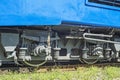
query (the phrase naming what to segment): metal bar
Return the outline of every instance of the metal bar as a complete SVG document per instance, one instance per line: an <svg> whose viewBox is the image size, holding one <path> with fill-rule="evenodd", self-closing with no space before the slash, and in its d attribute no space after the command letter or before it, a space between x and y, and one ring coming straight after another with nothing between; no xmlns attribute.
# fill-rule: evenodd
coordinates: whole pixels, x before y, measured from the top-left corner
<svg viewBox="0 0 120 80"><path fill-rule="evenodd" d="M93 35L92 34L87 33L84 33L83 36L84 39L87 40L95 41L102 42L110 43L115 44L120 44L120 42L118 42L107 40L99 39L91 38L87 38L86 35ZM100 34L96 34L97 35L94 34L93 33L94 36L97 36L98 35L99 38L100 37L110 37L110 35L103 35L99 36L99 35Z"/></svg>
<svg viewBox="0 0 120 80"><path fill-rule="evenodd" d="M71 36L67 36L64 38L71 39L83 39L83 37L77 37Z"/></svg>
<svg viewBox="0 0 120 80"><path fill-rule="evenodd" d="M89 33L85 33L84 32L83 37L88 36L92 36L105 37L109 37L109 38L113 36L111 35L98 34Z"/></svg>

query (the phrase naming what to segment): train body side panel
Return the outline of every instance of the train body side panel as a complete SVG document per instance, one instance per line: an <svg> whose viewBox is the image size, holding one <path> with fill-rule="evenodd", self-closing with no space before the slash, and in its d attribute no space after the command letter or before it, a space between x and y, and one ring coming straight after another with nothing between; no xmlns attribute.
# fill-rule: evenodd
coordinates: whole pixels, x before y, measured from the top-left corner
<svg viewBox="0 0 120 80"><path fill-rule="evenodd" d="M53 25L60 24L60 18L58 18L58 14L55 13L54 10L52 10L53 8L48 7L46 5L52 5L52 2L51 4L47 3L50 1L44 0L46 1L40 0L35 1L33 0L13 0L15 1L11 0L1 0L0 3L0 25L3 26L21 25ZM45 5L46 6L47 7L46 8L50 8L49 10L47 9L45 9L44 8ZM47 13L46 13L43 11L44 9L45 11L47 11ZM53 13L55 14L49 15L52 13ZM46 4L42 4L45 3L46 3ZM41 9L43 9L43 10L42 11ZM41 3L42 1L43 3ZM44 6L41 6L43 5L44 5ZM37 7L37 11L36 9Z"/></svg>
<svg viewBox="0 0 120 80"><path fill-rule="evenodd" d="M76 22L80 24L96 25L101 26L108 26L115 27L119 28L120 26L120 22L119 24L120 18L120 11L118 10L109 9L100 7L96 7L89 5L86 4L86 1L88 0L49 0L36 0L38 1L32 0L1 0L0 5L0 24L1 26L22 25L57 25L61 24L62 21L69 22Z"/></svg>

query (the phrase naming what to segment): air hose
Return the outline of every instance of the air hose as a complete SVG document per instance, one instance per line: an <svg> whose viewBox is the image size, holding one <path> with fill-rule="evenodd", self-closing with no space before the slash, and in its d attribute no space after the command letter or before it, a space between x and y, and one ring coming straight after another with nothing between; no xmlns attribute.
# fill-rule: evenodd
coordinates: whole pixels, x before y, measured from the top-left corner
<svg viewBox="0 0 120 80"><path fill-rule="evenodd" d="M83 62L87 64L93 64L97 63L99 59L95 59L95 60L90 62L90 60L88 61L84 59L82 59Z"/></svg>
<svg viewBox="0 0 120 80"><path fill-rule="evenodd" d="M24 60L24 63L29 66L34 67L39 67L43 65L48 61L46 60L38 64L34 64L27 62L29 61Z"/></svg>
<svg viewBox="0 0 120 80"><path fill-rule="evenodd" d="M84 63L80 57L79 60L81 63Z"/></svg>

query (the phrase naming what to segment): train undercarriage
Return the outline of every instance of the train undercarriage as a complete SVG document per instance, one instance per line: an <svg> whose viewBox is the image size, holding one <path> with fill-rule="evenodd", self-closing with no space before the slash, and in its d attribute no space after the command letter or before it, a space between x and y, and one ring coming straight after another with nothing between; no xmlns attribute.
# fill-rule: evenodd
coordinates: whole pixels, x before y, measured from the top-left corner
<svg viewBox="0 0 120 80"><path fill-rule="evenodd" d="M15 64L20 65L26 65L36 67L40 66L44 64L49 61L54 63L57 62L61 61L65 62L73 60L78 60L82 63L90 64L94 64L98 62L102 62L106 61L113 62L113 61L120 62L120 35L119 37L120 32L119 29L109 28L94 27L86 26L61 25L59 26L42 26L38 27L38 26L31 27L25 26L27 27L1 27L0 30L0 64L2 65L3 62L8 62L13 61Z"/></svg>

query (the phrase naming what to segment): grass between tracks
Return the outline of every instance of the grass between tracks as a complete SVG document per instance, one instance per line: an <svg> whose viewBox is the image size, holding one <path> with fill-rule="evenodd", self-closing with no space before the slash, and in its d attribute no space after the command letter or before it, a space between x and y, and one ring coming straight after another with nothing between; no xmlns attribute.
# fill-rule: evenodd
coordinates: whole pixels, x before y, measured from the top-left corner
<svg viewBox="0 0 120 80"><path fill-rule="evenodd" d="M115 67L107 66L103 68L104 67L96 67L90 66L92 67L80 67L75 71L62 71L58 69L57 69L53 71L42 73L38 73L34 72L30 73L25 73L25 74L14 72L15 73L11 72L10 72L6 74L0 74L0 80L120 80L120 67Z"/></svg>

